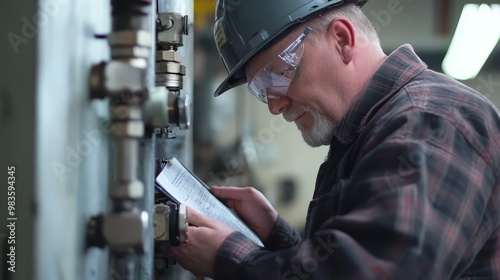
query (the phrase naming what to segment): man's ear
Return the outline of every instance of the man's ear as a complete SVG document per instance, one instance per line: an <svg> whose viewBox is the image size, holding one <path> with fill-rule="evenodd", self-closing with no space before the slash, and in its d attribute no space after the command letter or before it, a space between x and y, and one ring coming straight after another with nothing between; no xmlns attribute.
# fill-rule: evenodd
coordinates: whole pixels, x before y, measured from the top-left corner
<svg viewBox="0 0 500 280"><path fill-rule="evenodd" d="M345 19L341 18L336 18L330 22L327 31L328 36L331 41L334 45L342 60L346 64L352 61L353 56L354 52L354 47L356 43L355 29L351 22Z"/></svg>

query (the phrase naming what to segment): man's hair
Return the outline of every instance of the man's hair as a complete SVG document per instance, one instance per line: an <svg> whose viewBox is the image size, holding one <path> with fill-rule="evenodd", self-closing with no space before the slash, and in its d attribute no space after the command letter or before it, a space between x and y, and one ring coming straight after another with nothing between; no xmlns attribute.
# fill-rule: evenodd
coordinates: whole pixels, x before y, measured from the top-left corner
<svg viewBox="0 0 500 280"><path fill-rule="evenodd" d="M303 27L308 26L312 29L311 33L315 37L324 33L330 23L330 22L336 18L344 18L350 21L353 25L356 31L361 35L367 40L371 42L376 43L380 46L380 41L377 33L373 25L362 11L360 7L354 4L347 4L334 8L325 11L320 15L313 18L302 24Z"/></svg>

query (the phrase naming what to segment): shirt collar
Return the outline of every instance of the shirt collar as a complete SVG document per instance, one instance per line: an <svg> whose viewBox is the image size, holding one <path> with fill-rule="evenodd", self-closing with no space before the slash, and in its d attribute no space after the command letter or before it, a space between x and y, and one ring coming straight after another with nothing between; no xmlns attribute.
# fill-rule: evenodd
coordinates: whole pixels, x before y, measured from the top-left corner
<svg viewBox="0 0 500 280"><path fill-rule="evenodd" d="M378 107L379 103L383 103L398 91L412 79L428 68L427 65L416 55L413 49L409 44L405 44L392 52L382 64L353 103L338 125L334 133L334 139L338 139L343 145L349 145L356 137L361 124L365 122L372 112L374 108Z"/></svg>

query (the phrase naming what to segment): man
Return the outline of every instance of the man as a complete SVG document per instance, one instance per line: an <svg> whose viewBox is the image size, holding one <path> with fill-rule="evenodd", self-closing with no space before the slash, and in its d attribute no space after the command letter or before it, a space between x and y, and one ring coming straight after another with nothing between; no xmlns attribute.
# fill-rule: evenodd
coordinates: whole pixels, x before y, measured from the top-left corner
<svg viewBox="0 0 500 280"><path fill-rule="evenodd" d="M314 195L308 210L304 236L300 237L278 214L262 195L251 188L213 187L212 192L237 212L258 235L265 247L260 247L241 234L226 226L190 210L189 215L188 244L171 249L172 254L181 265L195 274L223 279L500 279L500 118L498 110L485 98L473 90L441 74L428 70L409 45L404 45L387 56L382 52L376 32L359 8L361 1L333 1L321 4L306 0L246 0L241 1L219 0L216 39L221 56L230 74L217 91L216 95L247 81L249 91L268 105L270 111L296 123L306 142L311 146L330 145L328 157L319 170ZM280 14L270 21L272 13ZM280 4L285 11L277 10Z"/></svg>

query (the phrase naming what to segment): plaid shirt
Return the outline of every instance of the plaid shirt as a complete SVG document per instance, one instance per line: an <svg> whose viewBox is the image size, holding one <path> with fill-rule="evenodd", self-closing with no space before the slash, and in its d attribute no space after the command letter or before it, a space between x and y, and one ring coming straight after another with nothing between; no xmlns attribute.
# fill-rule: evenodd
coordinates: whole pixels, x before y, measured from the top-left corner
<svg viewBox="0 0 500 280"><path fill-rule="evenodd" d="M217 255L214 268L216 279L441 279L500 279L500 116L498 110L485 98L475 91L441 74L429 70L407 44L394 51L377 71L336 128L327 160L320 166L313 198L309 207L303 241L283 219L279 218L264 248L257 246L240 233L234 233L225 240Z"/></svg>

